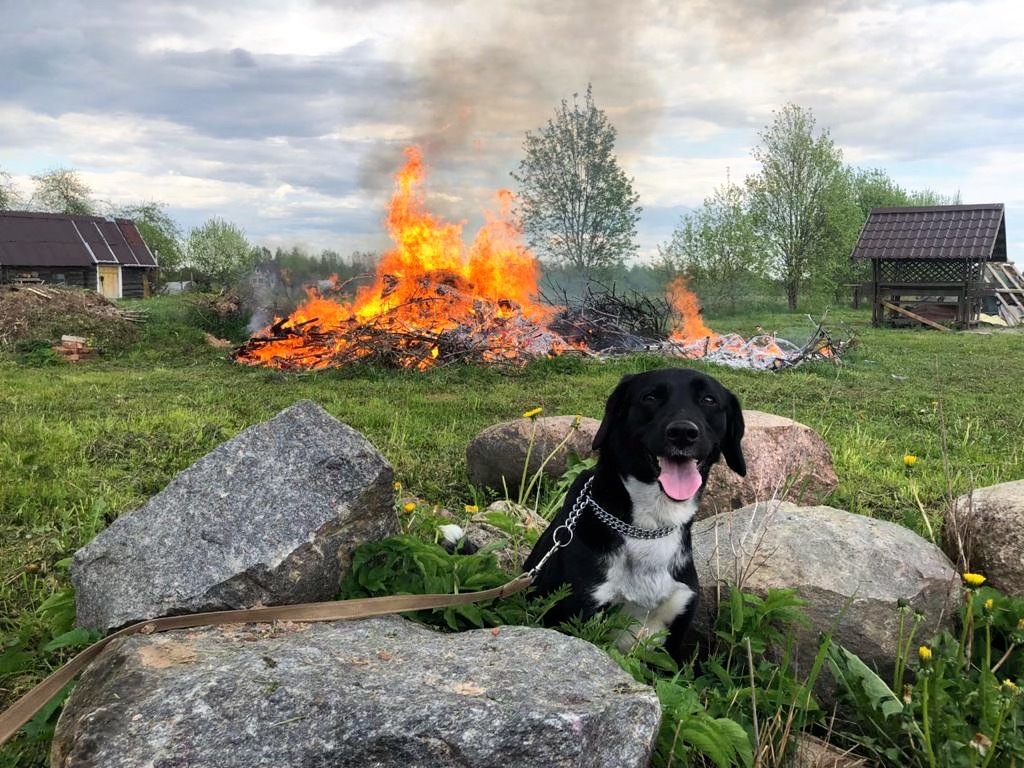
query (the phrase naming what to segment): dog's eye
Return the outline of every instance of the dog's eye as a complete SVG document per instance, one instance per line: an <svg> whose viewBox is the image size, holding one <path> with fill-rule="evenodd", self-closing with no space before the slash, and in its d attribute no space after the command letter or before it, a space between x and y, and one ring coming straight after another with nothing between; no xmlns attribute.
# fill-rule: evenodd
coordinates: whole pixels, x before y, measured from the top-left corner
<svg viewBox="0 0 1024 768"><path fill-rule="evenodd" d="M718 402L716 398L711 395L706 395L701 398L701 404L707 406L717 406Z"/></svg>
<svg viewBox="0 0 1024 768"><path fill-rule="evenodd" d="M657 390L652 390L645 393L641 396L641 401L647 403L655 403L659 401L659 396Z"/></svg>

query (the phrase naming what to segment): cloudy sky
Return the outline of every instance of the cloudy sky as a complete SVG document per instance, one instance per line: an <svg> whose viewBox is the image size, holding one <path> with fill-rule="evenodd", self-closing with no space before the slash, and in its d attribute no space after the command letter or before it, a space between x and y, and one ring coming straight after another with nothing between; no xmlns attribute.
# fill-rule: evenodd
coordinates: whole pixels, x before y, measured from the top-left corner
<svg viewBox="0 0 1024 768"><path fill-rule="evenodd" d="M59 166L77 169L98 198L115 204L159 200L185 229L216 215L240 225L254 243L349 251L383 249L382 211L406 143L420 143L431 169L429 202L438 212L473 228L519 161L525 131L541 128L561 101L593 84L594 98L618 129L618 158L641 196L640 242L647 255L668 238L679 217L729 177L738 182L754 169L749 152L777 109L789 101L811 110L854 166L883 168L903 187L961 194L964 203L1006 203L1010 260L1024 261L1024 19L1016 0L925 2L847 0L273 0L188 2L93 0L0 0L0 162L27 194L30 176Z"/></svg>

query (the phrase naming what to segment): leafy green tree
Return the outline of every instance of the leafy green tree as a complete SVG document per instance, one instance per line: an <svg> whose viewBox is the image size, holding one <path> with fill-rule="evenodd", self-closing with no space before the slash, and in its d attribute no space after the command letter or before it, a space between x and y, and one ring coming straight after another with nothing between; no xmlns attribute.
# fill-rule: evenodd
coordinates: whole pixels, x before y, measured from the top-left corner
<svg viewBox="0 0 1024 768"><path fill-rule="evenodd" d="M21 198L17 188L9 172L0 169L0 210L11 210L15 209L21 205Z"/></svg>
<svg viewBox="0 0 1024 768"><path fill-rule="evenodd" d="M337 272L342 263L342 258L340 253L333 249L323 249L318 257L321 274L326 275Z"/></svg>
<svg viewBox="0 0 1024 768"><path fill-rule="evenodd" d="M760 273L764 268L764 261L752 218L747 211L747 201L744 189L727 179L701 206L684 217L666 245L659 248L661 259L670 272L681 272L700 281L702 298L706 301L723 304L733 312L751 275Z"/></svg>
<svg viewBox="0 0 1024 768"><path fill-rule="evenodd" d="M166 211L164 204L152 201L146 201L122 207L115 211L117 216L132 219L146 243L157 259L162 275L176 274L185 264L185 255L181 229Z"/></svg>
<svg viewBox="0 0 1024 768"><path fill-rule="evenodd" d="M530 245L552 262L570 265L587 274L621 263L637 250L636 235L640 209L637 205L638 197L614 155L616 132L603 111L595 107L589 84L583 102L574 94L572 105L563 100L553 119L536 132L527 132L524 147L525 156L512 176L520 184L519 213Z"/></svg>
<svg viewBox="0 0 1024 768"><path fill-rule="evenodd" d="M844 168L827 190L825 198L824 237L819 260L811 271L808 282L817 292L829 294L838 302L849 298L849 286L867 280L869 273L869 264L863 261L852 261L850 257L866 218L861 208L857 193L855 173L849 168Z"/></svg>
<svg viewBox="0 0 1024 768"><path fill-rule="evenodd" d="M208 220L200 226L191 230L188 236L186 250L188 262L196 269L203 273L212 285L226 287L239 278L253 266L253 250L247 241L244 232L237 226L216 217Z"/></svg>
<svg viewBox="0 0 1024 768"><path fill-rule="evenodd" d="M789 308L795 311L801 290L828 265L829 204L838 197L837 187L848 184L841 153L832 140L827 129L816 134L813 113L793 104L787 104L776 114L775 121L760 133L761 144L752 151L761 166L761 172L747 179L751 213L774 274L785 288Z"/></svg>
<svg viewBox="0 0 1024 768"><path fill-rule="evenodd" d="M856 198L865 220L872 208L891 207L949 205L961 204L961 197L959 191L949 196L930 189L908 191L893 181L883 169L875 168L854 172L853 182Z"/></svg>
<svg viewBox="0 0 1024 768"><path fill-rule="evenodd" d="M874 168L854 172L853 177L854 194L859 208L865 222L872 208L897 207L911 205L909 194L893 180L889 176L883 169Z"/></svg>
<svg viewBox="0 0 1024 768"><path fill-rule="evenodd" d="M958 191L951 195L942 194L931 189L927 188L922 190L914 191L909 194L909 205L920 206L957 205L963 204L960 192Z"/></svg>
<svg viewBox="0 0 1024 768"><path fill-rule="evenodd" d="M96 205L91 196L91 189L82 179L77 169L58 168L31 177L34 185L34 189L30 203L33 210L76 215L93 215L96 210Z"/></svg>

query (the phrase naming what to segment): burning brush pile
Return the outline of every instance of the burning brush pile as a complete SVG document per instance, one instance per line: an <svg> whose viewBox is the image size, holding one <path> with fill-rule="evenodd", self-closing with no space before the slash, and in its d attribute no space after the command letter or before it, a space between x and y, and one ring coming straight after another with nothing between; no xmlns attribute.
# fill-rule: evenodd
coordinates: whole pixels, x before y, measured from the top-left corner
<svg viewBox="0 0 1024 768"><path fill-rule="evenodd" d="M371 283L359 287L351 303L333 298L339 292L307 289L308 299L286 318L279 318L239 347L232 356L236 362L288 370L318 370L365 362L421 370L451 362L522 365L533 359L563 354L610 355L643 350L757 368L783 368L810 357L835 357L840 350L820 327L810 343L801 347L767 337L720 336L703 325L697 301L680 280L673 284L665 301L616 295L614 290L591 291L583 300L556 305L538 300L539 264L523 245L511 215L512 195L505 190L498 193L497 211L485 213L485 223L468 248L463 242L461 225L441 221L426 210L422 186L424 167L418 148L407 148L407 161L396 177L396 190L388 208L386 223L395 247L383 256Z"/></svg>

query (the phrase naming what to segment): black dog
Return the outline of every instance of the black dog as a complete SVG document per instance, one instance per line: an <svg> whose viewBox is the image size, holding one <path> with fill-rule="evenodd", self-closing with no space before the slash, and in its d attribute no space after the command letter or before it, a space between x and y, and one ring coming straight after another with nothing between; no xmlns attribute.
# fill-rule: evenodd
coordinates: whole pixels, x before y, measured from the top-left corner
<svg viewBox="0 0 1024 768"><path fill-rule="evenodd" d="M546 623L557 624L572 617L589 618L602 609L619 604L638 624L623 641L624 650L638 637L668 628L667 649L677 662L684 661L684 636L697 607L698 581L692 555L690 528L710 469L723 455L728 466L742 477L747 471L741 448L744 425L741 408L736 396L711 377L690 369L664 369L624 377L608 399L604 416L592 445L600 454L595 469L582 474L569 490L564 507L540 539L523 566L526 572L543 562L532 583L537 593L545 596L567 583L572 591L545 616ZM571 539L563 525L575 518ZM548 556L556 541L563 544Z"/></svg>

